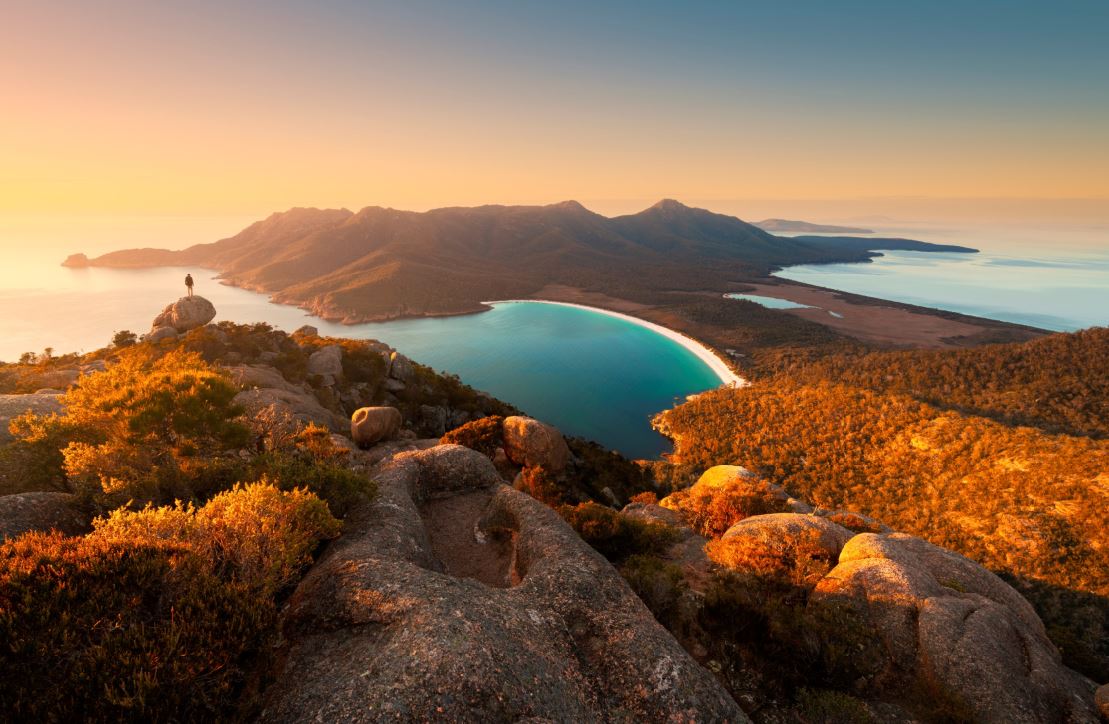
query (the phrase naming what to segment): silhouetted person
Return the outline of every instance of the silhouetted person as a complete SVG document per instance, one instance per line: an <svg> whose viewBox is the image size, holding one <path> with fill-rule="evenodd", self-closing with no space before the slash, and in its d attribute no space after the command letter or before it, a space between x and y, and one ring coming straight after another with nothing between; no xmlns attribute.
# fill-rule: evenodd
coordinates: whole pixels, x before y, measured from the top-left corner
<svg viewBox="0 0 1109 724"><path fill-rule="evenodd" d="M187 296L193 296L194 281L191 274L187 274L185 278L185 284L187 288Z"/></svg>

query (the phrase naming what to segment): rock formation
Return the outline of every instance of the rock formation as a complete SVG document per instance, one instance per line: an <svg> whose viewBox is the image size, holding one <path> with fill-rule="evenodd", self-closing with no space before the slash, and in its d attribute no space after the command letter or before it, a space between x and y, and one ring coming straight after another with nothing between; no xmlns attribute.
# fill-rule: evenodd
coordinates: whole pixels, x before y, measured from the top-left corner
<svg viewBox="0 0 1109 724"><path fill-rule="evenodd" d="M0 444L10 442L12 437L9 431L9 425L11 420L29 411L42 415L62 412L61 398L61 392L40 392L32 394L0 394Z"/></svg>
<svg viewBox="0 0 1109 724"><path fill-rule="evenodd" d="M400 430L403 421L401 414L395 407L364 407L359 409L353 414L351 422L351 436L355 444L360 447L366 448L378 442L394 438Z"/></svg>
<svg viewBox="0 0 1109 724"><path fill-rule="evenodd" d="M176 339L180 333L172 326L159 326L153 328L150 332L143 336L143 341L151 343L155 343L169 339Z"/></svg>
<svg viewBox="0 0 1109 724"><path fill-rule="evenodd" d="M387 376L405 383L412 381L415 375L415 371L412 362L406 356L394 351L389 356L387 363Z"/></svg>
<svg viewBox="0 0 1109 724"><path fill-rule="evenodd" d="M514 463L524 466L541 466L553 473L561 472L569 463L571 455L563 437L556 428L531 418L519 416L511 416L504 419L503 430L506 454Z"/></svg>
<svg viewBox="0 0 1109 724"><path fill-rule="evenodd" d="M212 321L216 315L216 311L211 302L201 296L186 296L167 306L154 320L152 324L152 332L160 328L169 327L181 333L200 327Z"/></svg>
<svg viewBox="0 0 1109 724"><path fill-rule="evenodd" d="M90 261L86 254L82 253L75 253L70 255L63 261L62 266L72 268L85 268L90 266Z"/></svg>
<svg viewBox="0 0 1109 724"><path fill-rule="evenodd" d="M816 614L861 625L870 644L861 654L871 671L872 688L891 688L905 684L922 688L937 701L983 722L1096 722L1092 683L1062 665L1059 654L1031 605L1015 590L984 568L957 554L906 534L862 534L849 539L839 556L839 563L815 587L808 606Z"/></svg>
<svg viewBox="0 0 1109 724"><path fill-rule="evenodd" d="M292 417L306 424L315 423L326 427L335 432L348 432L348 420L324 407L315 396L308 392L266 387L245 390L237 395L234 399L235 404L243 406L249 415L255 416L264 409L271 408L288 413Z"/></svg>
<svg viewBox="0 0 1109 724"><path fill-rule="evenodd" d="M756 547L774 551L782 551L792 543L802 541L821 550L827 558L833 559L839 555L844 546L855 534L851 531L825 518L809 514L787 513L776 513L748 517L731 526L722 536L722 540L742 541L748 547Z"/></svg>
<svg viewBox="0 0 1109 724"><path fill-rule="evenodd" d="M400 455L375 472L380 496L349 515L344 536L332 545L294 593L283 625L287 645L276 681L268 690L261 721L367 721L437 719L445 721L748 721L742 711L708 672L700 667L657 622L606 560L586 545L555 512L526 495L505 486L487 456L460 446L442 445L425 451Z"/></svg>
<svg viewBox="0 0 1109 724"><path fill-rule="evenodd" d="M308 373L335 378L339 377L343 372L342 363L342 348L338 345L330 345L313 352L308 359Z"/></svg>
<svg viewBox="0 0 1109 724"><path fill-rule="evenodd" d="M18 536L26 532L55 530L72 535L84 532L88 526L88 517L75 504L73 495L60 492L29 492L10 495L0 496L0 541Z"/></svg>

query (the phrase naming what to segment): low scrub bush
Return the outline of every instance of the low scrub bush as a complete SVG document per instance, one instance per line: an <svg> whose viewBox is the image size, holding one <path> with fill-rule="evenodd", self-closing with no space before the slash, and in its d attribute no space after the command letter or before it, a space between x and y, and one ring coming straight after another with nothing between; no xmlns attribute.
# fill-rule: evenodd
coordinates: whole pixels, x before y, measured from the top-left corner
<svg viewBox="0 0 1109 724"><path fill-rule="evenodd" d="M224 720L241 716L251 703L238 697L250 673L251 661L275 630L278 594L295 582L319 541L337 534L339 525L322 502L306 491L282 492L263 482L223 492L199 509L187 504L136 511L119 510L96 522L93 533L83 537L31 533L0 545L0 637L6 649L0 660L0 707L11 720L39 721L100 720L171 721Z"/></svg>
<svg viewBox="0 0 1109 724"><path fill-rule="evenodd" d="M110 509L131 499L146 502L168 502L176 498L200 498L237 479L224 455L248 443L249 430L237 420L242 411L232 402L238 390L228 380L195 354L174 350L160 357L143 345L122 349L117 362L101 372L86 375L62 397L65 414L41 416L30 413L13 421L12 428L27 460L28 471Z"/></svg>
<svg viewBox="0 0 1109 724"><path fill-rule="evenodd" d="M312 424L296 434L289 445L264 452L250 462L254 476L266 476L281 490L304 488L326 501L332 513L342 518L358 500L372 498L376 493L376 483L363 474L352 471L346 465L349 452L333 444L329 430Z"/></svg>
<svg viewBox="0 0 1109 724"><path fill-rule="evenodd" d="M560 505L563 501L563 490L546 469L540 466L531 466L523 469L516 479L514 484L516 489L527 493L544 504L553 507Z"/></svg>
<svg viewBox="0 0 1109 724"><path fill-rule="evenodd" d="M469 422L446 433L439 441L443 444L459 444L482 453L491 459L495 456L496 449L504 446L503 427L504 416L493 415Z"/></svg>
<svg viewBox="0 0 1109 724"><path fill-rule="evenodd" d="M620 562L636 554L655 555L663 554L677 539L678 533L672 528L660 523L651 523L629 518L608 507L592 502L586 502L576 506L562 505L557 511L578 533L588 543L611 561Z"/></svg>
<svg viewBox="0 0 1109 724"><path fill-rule="evenodd" d="M788 512L789 508L771 489L767 482L760 480L736 480L719 487L697 486L671 494L669 498L673 507L679 511L694 530L708 538L715 538L724 534L732 525L750 516L773 513Z"/></svg>
<svg viewBox="0 0 1109 724"><path fill-rule="evenodd" d="M681 598L687 587L680 567L651 555L638 554L629 557L620 568L620 572L631 588L644 602L658 620L669 629L673 629L679 624Z"/></svg>

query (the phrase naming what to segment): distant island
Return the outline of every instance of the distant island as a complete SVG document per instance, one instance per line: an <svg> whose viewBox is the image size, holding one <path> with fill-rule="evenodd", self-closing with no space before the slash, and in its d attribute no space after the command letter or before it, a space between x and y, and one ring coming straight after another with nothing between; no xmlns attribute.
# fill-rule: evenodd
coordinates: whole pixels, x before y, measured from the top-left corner
<svg viewBox="0 0 1109 724"><path fill-rule="evenodd" d="M603 294L644 304L673 299L672 293L728 288L740 280L766 279L771 272L787 265L868 261L881 249L974 252L968 248L899 239L866 239L850 237L781 238L742 220L666 199L641 212L612 218L595 213L573 200L545 206L491 206L441 208L422 213L370 206L356 212L345 209L294 208L255 223L231 238L178 251L148 248L113 252L88 260L76 254L65 263L120 268L191 266L216 270L227 283L273 295L275 301L298 305L323 318L350 323L408 317L468 313L487 309L486 300L534 297L553 285Z"/></svg>
<svg viewBox="0 0 1109 724"><path fill-rule="evenodd" d="M875 232L866 228L820 224L797 220L770 218L752 224L768 232L796 232L819 233L852 234L870 234Z"/></svg>

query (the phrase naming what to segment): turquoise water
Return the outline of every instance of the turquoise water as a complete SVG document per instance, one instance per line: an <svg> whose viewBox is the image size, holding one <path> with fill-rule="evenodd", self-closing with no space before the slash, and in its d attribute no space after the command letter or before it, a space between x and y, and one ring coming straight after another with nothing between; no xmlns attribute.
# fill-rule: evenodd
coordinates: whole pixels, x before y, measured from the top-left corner
<svg viewBox="0 0 1109 724"><path fill-rule="evenodd" d="M754 302L768 308L775 309L791 309L810 308L810 305L806 305L788 300L765 296L752 294L734 293L727 293L722 296L731 299L740 299Z"/></svg>
<svg viewBox="0 0 1109 724"><path fill-rule="evenodd" d="M1046 240L1034 249L1004 249L976 243L975 235L945 235L944 242L955 238L968 245L985 247L979 254L886 251L870 263L791 266L777 272L776 276L832 289L1043 328L1055 331L1070 331L1109 324L1109 233L1103 235L1104 242L1066 248ZM935 233L915 238L940 241Z"/></svg>
<svg viewBox="0 0 1109 724"><path fill-rule="evenodd" d="M324 335L381 339L423 364L459 375L462 380L572 434L592 439L633 457L654 457L668 448L667 440L650 429L648 418L690 394L718 386L721 382L703 362L679 344L639 325L589 310L536 303L506 303L482 314L345 326L312 318L297 308L270 303L264 295L222 285L211 279L212 272L171 268L147 270L63 269L54 260L47 265L8 266L0 277L0 360L14 361L22 352L54 347L55 352L90 351L107 345L116 330L148 331L152 319L169 302L182 295L185 271L197 278L197 293L211 300L218 310L217 321L266 322L287 331L312 323Z"/></svg>

